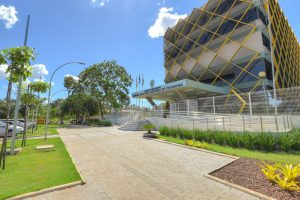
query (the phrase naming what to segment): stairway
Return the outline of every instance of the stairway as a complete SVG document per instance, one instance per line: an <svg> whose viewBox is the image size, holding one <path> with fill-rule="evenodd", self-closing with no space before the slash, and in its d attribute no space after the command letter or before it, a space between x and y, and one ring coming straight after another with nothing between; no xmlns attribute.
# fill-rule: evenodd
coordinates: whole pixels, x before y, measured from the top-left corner
<svg viewBox="0 0 300 200"><path fill-rule="evenodd" d="M145 119L140 119L136 120L130 121L126 123L119 128L120 130L131 131L143 131L145 130L144 127L145 124L149 124L149 121Z"/></svg>

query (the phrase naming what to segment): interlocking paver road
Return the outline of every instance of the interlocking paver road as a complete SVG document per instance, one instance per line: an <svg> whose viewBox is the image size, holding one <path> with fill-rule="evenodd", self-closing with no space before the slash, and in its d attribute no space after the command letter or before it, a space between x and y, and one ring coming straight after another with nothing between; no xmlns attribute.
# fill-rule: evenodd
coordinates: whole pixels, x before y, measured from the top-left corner
<svg viewBox="0 0 300 200"><path fill-rule="evenodd" d="M251 199L255 199L254 197L205 178L203 175L208 173L232 161L231 158L224 157L155 141L143 139L141 132L127 132L121 131L114 127L108 128L59 129L61 137L66 145L87 183L83 186L79 186L72 188L42 195L31 199L69 199L73 200L80 199L92 200L101 199L119 199L142 200L150 199L159 200L170 199L174 200L179 199L201 199L205 200L220 199L236 200Z"/></svg>

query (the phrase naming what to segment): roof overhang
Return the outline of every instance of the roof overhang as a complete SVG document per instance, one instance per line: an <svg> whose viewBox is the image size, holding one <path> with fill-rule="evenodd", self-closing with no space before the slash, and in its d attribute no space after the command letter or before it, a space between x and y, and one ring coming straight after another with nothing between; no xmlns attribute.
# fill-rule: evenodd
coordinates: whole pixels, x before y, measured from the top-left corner
<svg viewBox="0 0 300 200"><path fill-rule="evenodd" d="M146 99L150 98L154 100L174 101L178 100L189 99L199 98L203 97L223 95L229 93L230 89L229 89L225 87L220 87L214 86L199 82L187 79L186 79L174 82L141 91L133 93L132 96L133 98Z"/></svg>

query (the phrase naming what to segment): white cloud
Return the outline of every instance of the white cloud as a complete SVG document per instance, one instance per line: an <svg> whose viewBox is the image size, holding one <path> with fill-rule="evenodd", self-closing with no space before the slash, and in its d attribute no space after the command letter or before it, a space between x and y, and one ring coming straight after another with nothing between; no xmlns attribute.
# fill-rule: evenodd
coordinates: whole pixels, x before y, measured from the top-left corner
<svg viewBox="0 0 300 200"><path fill-rule="evenodd" d="M109 3L110 0L91 0L91 4L97 7L103 7L104 6L108 3Z"/></svg>
<svg viewBox="0 0 300 200"><path fill-rule="evenodd" d="M0 5L0 20L4 22L6 30L7 29L8 29L12 28L14 24L18 21L17 14L17 12L15 8L16 7L10 6L7 7L3 5Z"/></svg>
<svg viewBox="0 0 300 200"><path fill-rule="evenodd" d="M169 8L163 7L159 10L158 16L155 22L148 30L148 35L152 38L157 38L163 36L168 28L174 26L179 20L187 17L187 14L180 15L177 13L170 13L174 11L173 7Z"/></svg>
<svg viewBox="0 0 300 200"><path fill-rule="evenodd" d="M0 66L0 78L6 78L8 75L7 76L6 71L8 66L9 65L3 64L1 65Z"/></svg>
<svg viewBox="0 0 300 200"><path fill-rule="evenodd" d="M31 78L38 79L42 78L43 80L45 76L48 75L48 70L47 70L45 65L43 64L38 64L31 66L33 67L32 72Z"/></svg>
<svg viewBox="0 0 300 200"><path fill-rule="evenodd" d="M72 75L68 74L67 74L63 77L71 77L75 80L78 81L79 79L79 77L77 76Z"/></svg>

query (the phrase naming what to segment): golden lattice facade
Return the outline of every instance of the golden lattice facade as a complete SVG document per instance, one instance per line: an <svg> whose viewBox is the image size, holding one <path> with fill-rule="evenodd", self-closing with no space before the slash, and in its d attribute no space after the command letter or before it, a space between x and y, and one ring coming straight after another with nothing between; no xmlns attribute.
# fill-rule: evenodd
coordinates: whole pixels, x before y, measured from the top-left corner
<svg viewBox="0 0 300 200"><path fill-rule="evenodd" d="M275 68L275 72L276 88L287 88L291 87L300 86L300 46L298 41L294 33L282 11L279 6L277 0L269 0L268 6L266 4L266 9L270 8L269 11L270 15L272 44L274 57L273 58Z"/></svg>
<svg viewBox="0 0 300 200"><path fill-rule="evenodd" d="M164 39L165 71L165 82L169 83L180 80L188 79L214 86L227 88L236 96L240 93L260 90L263 88L273 88L273 78L275 74L275 83L278 88L292 87L300 85L300 51L299 44L292 30L282 12L276 0L265 1L257 0L209 0L203 7L194 9L192 13L186 18L179 21L177 25L167 30ZM271 27L269 28L268 6L270 10ZM260 77L262 71L266 76ZM272 59L275 67L273 71L272 63ZM271 28L272 34L268 33ZM273 55L270 53L273 49ZM272 47L270 44L272 39Z"/></svg>

